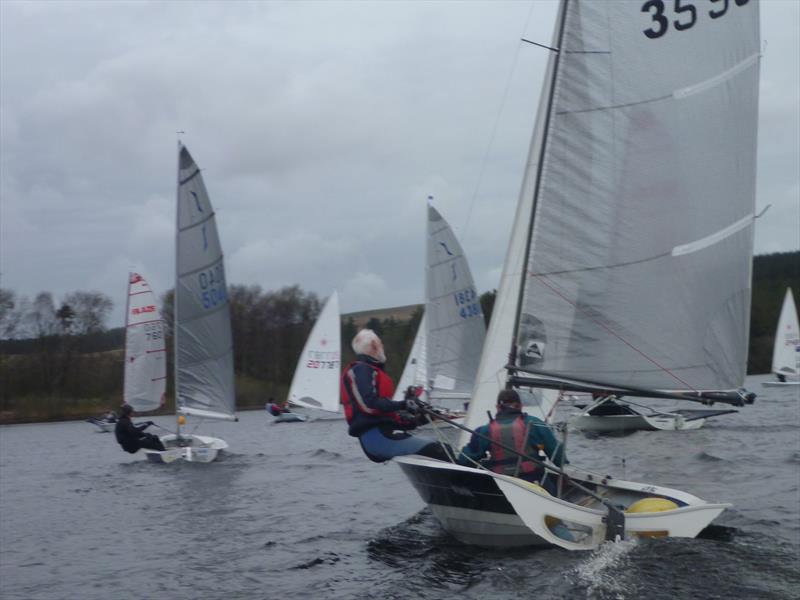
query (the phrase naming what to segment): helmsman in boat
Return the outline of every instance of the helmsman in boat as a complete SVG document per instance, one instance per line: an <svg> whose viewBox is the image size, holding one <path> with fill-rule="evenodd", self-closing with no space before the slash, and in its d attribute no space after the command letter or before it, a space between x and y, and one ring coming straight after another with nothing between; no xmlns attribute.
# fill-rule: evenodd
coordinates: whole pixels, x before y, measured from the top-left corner
<svg viewBox="0 0 800 600"><path fill-rule="evenodd" d="M341 400L348 425L349 436L357 437L366 456L374 462L385 462L396 456L416 454L444 460L448 460L447 454L438 441L412 436L408 431L427 421L423 415L409 412L414 406L406 400L393 401L394 383L384 369L386 358L382 342L375 332L369 329L361 329L352 340L352 347L357 359L344 369L341 381Z"/></svg>
<svg viewBox="0 0 800 600"><path fill-rule="evenodd" d="M115 432L116 440L126 452L135 453L142 448L161 451L165 451L166 449L160 439L155 435L147 433L144 430L154 423L151 420L141 424L134 425L131 420L134 413L134 408L130 405L126 404L121 407L121 415L115 427Z"/></svg>
<svg viewBox="0 0 800 600"><path fill-rule="evenodd" d="M533 462L506 451L498 443L511 447L521 454L544 460L543 452L555 465L560 466L567 460L562 446L556 439L549 426L539 419L522 412L522 403L516 390L501 390L498 395L496 407L496 417L487 424L476 429L467 445L463 447L458 458L459 463L468 466L473 466L479 462L494 472L518 477L541 485L552 494L556 494L556 485L554 480L546 476L544 468ZM489 458L485 458L488 452Z"/></svg>

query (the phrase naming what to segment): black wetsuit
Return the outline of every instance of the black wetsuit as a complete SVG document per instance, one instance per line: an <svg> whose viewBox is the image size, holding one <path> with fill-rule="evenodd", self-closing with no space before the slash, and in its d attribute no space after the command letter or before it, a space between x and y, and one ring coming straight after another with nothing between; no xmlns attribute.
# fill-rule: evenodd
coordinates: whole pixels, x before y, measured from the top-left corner
<svg viewBox="0 0 800 600"><path fill-rule="evenodd" d="M159 438L154 435L143 432L149 425L149 423L144 423L140 425L134 425L128 416L121 416L117 422L115 429L116 440L126 452L132 453L136 453L139 449L144 448L162 451L166 450Z"/></svg>

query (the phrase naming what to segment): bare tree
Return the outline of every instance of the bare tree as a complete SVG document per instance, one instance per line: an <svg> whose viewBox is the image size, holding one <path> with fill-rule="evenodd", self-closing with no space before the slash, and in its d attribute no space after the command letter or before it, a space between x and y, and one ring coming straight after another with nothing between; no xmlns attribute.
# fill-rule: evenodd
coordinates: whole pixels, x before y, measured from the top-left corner
<svg viewBox="0 0 800 600"><path fill-rule="evenodd" d="M113 306L112 300L103 293L95 291L78 291L65 295L64 305L69 307L73 313L71 324L71 333L79 335L101 332L105 330L105 322Z"/></svg>

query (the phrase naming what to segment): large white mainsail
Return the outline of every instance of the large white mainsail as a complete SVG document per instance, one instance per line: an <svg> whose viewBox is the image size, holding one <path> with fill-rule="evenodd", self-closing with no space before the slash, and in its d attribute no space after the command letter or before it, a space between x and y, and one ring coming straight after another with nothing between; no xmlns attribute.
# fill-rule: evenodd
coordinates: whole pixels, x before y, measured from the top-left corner
<svg viewBox="0 0 800 600"><path fill-rule="evenodd" d="M426 356L429 398L435 403L448 399L469 400L485 338L485 324L479 299L465 255L450 226L433 206L428 205L425 327L426 331Z"/></svg>
<svg viewBox="0 0 800 600"><path fill-rule="evenodd" d="M181 145L179 155L179 172L177 202L175 322L175 364L178 410L186 414L222 419L234 419L235 405L233 354L229 306L222 252L212 207L199 169L186 148Z"/></svg>
<svg viewBox="0 0 800 600"><path fill-rule="evenodd" d="M146 412L156 410L164 404L166 383L166 353L163 321L157 306L155 295L146 280L139 273L130 272L128 278L128 293L126 315L125 365L124 374L124 402L132 406L136 412Z"/></svg>
<svg viewBox="0 0 800 600"><path fill-rule="evenodd" d="M305 407L320 409L331 412L339 412L341 333L341 328L338 295L335 290L328 299L311 331L300 356L292 381L288 397L289 402Z"/></svg>
<svg viewBox="0 0 800 600"><path fill-rule="evenodd" d="M775 335L772 363L772 372L777 375L781 375L788 381L797 381L800 376L800 328L798 324L798 316L791 288L787 288Z"/></svg>
<svg viewBox="0 0 800 600"><path fill-rule="evenodd" d="M650 1L642 7L625 1L567 2L553 95L549 106L544 158L538 170L533 203L534 217L516 340L520 346L531 336L546 343L535 369L572 380L633 386L655 390L732 390L744 383L747 353L755 191L759 56L759 20L756 0L678 11L662 2Z"/></svg>

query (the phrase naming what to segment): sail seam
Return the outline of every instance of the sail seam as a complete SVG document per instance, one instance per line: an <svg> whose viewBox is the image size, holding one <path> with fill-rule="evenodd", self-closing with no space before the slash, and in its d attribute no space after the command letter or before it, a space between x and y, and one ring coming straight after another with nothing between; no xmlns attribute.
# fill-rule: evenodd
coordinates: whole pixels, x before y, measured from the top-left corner
<svg viewBox="0 0 800 600"><path fill-rule="evenodd" d="M200 174L200 170L196 166L196 170L192 174L188 176L184 179L179 182L180 187L181 186L185 184L191 180L195 177Z"/></svg>
<svg viewBox="0 0 800 600"><path fill-rule="evenodd" d="M221 254L219 259L211 262L192 270L180 273L178 273L178 277L180 278L195 274L211 267L222 261L224 257Z"/></svg>
<svg viewBox="0 0 800 600"><path fill-rule="evenodd" d="M207 217L201 220L186 226L182 228L178 228L178 233L181 233L185 231L201 225L205 223L211 219L215 216L215 212L211 211L213 212Z"/></svg>
<svg viewBox="0 0 800 600"><path fill-rule="evenodd" d="M191 322L214 314L228 307L228 302L219 306L213 310L207 311L195 316L187 318L182 318L179 324L179 328Z"/></svg>
<svg viewBox="0 0 800 600"><path fill-rule="evenodd" d="M206 363L212 361L216 361L229 355L233 354L233 347L231 344L226 350L219 354L211 356L206 357L200 360L196 360L192 362L181 362L181 371L185 371L185 368L194 366Z"/></svg>

